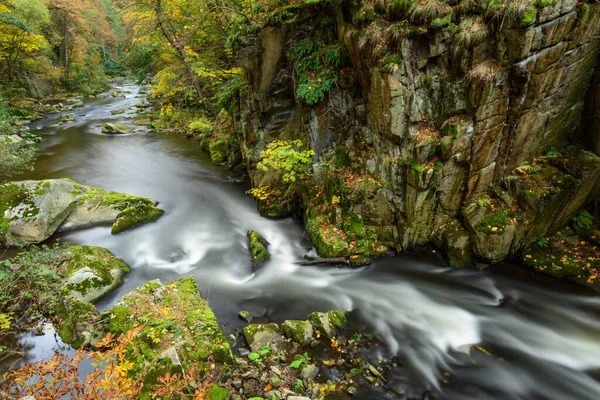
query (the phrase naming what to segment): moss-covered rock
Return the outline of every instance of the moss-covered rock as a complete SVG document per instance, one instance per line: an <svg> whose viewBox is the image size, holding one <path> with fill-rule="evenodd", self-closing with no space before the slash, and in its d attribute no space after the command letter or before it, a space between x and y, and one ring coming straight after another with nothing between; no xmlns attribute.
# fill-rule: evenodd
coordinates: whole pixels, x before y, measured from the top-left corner
<svg viewBox="0 0 600 400"><path fill-rule="evenodd" d="M250 253L252 260L252 268L253 272L259 269L264 263L270 259L270 255L267 249L269 244L264 237L257 232L253 230L249 230L247 233L248 244Z"/></svg>
<svg viewBox="0 0 600 400"><path fill-rule="evenodd" d="M108 250L104 248L92 246L72 246L67 249L69 260L66 265L67 271L66 281L64 287L69 296L77 300L85 302L92 302L97 300L123 283L123 278L129 269L126 263L116 257Z"/></svg>
<svg viewBox="0 0 600 400"><path fill-rule="evenodd" d="M227 161L228 151L227 146L227 141L222 139L214 139L209 142L209 151L212 161L216 163L222 163Z"/></svg>
<svg viewBox="0 0 600 400"><path fill-rule="evenodd" d="M147 198L109 191L79 184L69 179L52 179L39 181L22 181L0 185L0 245L9 246L18 246L39 243L47 239L57 230L66 231L109 223L113 223L113 233L117 233L157 219L164 212L156 206L156 202Z"/></svg>
<svg viewBox="0 0 600 400"><path fill-rule="evenodd" d="M123 125L118 124L106 123L102 125L101 132L105 134L124 134L129 132L132 130L128 127Z"/></svg>
<svg viewBox="0 0 600 400"><path fill-rule="evenodd" d="M571 279L589 286L600 291L600 246L580 236L570 227L564 227L555 233L539 240L534 244L523 250L522 259L525 264L539 271L556 277Z"/></svg>
<svg viewBox="0 0 600 400"><path fill-rule="evenodd" d="M91 343L98 332L98 323L100 319L100 314L95 306L88 302L80 301L66 296L57 306L55 312L55 329L65 344L69 344L76 349Z"/></svg>
<svg viewBox="0 0 600 400"><path fill-rule="evenodd" d="M156 378L167 372L179 372L181 368L188 370L193 365L204 371L210 370L209 361L218 363L222 367L235 364L229 345L209 305L200 295L198 287L193 277L186 277L164 285L159 281L151 281L128 294L107 313L108 330L117 336L136 329L139 333L135 336L130 353L135 366L131 373L143 377L144 385L141 398L150 398L151 385L156 383ZM178 362L172 362L175 357Z"/></svg>
<svg viewBox="0 0 600 400"><path fill-rule="evenodd" d="M282 323L281 327L285 335L289 338L293 340L301 345L306 345L310 343L313 337L314 332L313 327L311 323L307 321L297 320L287 320Z"/></svg>
<svg viewBox="0 0 600 400"><path fill-rule="evenodd" d="M308 321L317 329L322 333L329 338L334 338L337 334L339 330L344 328L347 324L347 313L341 310L333 310L325 313L323 312L315 312L308 315Z"/></svg>
<svg viewBox="0 0 600 400"><path fill-rule="evenodd" d="M277 324L273 323L267 324L251 324L244 327L243 334L245 339L252 351L256 352L266 346L271 346L272 349L276 349L282 341L281 333Z"/></svg>
<svg viewBox="0 0 600 400"><path fill-rule="evenodd" d="M70 213L75 205L76 199L70 192L72 183L61 180L47 180L45 181L24 181L4 184L0 186L0 245L11 246L18 246L39 243L51 236Z"/></svg>
<svg viewBox="0 0 600 400"><path fill-rule="evenodd" d="M109 191L89 186L80 185L70 180L73 186L70 192L74 195L77 201L75 206L71 213L60 227L60 231L67 231L91 226L112 223L112 233L119 233L159 218L164 212L156 206L156 202L150 199L123 193Z"/></svg>

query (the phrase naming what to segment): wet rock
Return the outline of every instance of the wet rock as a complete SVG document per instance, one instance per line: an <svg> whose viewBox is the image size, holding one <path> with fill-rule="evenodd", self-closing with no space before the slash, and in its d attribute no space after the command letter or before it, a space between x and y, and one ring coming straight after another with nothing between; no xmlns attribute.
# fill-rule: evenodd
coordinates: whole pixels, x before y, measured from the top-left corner
<svg viewBox="0 0 600 400"><path fill-rule="evenodd" d="M313 327L311 323L307 321L297 320L288 320L282 323L281 327L286 336L303 346L308 344L311 342L313 335Z"/></svg>
<svg viewBox="0 0 600 400"><path fill-rule="evenodd" d="M103 124L101 128L101 132L105 134L123 134L128 133L132 130L131 129L123 125L118 124L106 123L104 124Z"/></svg>
<svg viewBox="0 0 600 400"><path fill-rule="evenodd" d="M60 122L60 124L65 124L63 123L75 121L75 114L69 113L67 114L62 115Z"/></svg>
<svg viewBox="0 0 600 400"><path fill-rule="evenodd" d="M93 304L77 300L67 297L56 307L55 314L57 322L55 325L56 330L64 343L69 344L76 349L92 343L98 334L98 328L96 324L100 319L100 314L97 308Z"/></svg>
<svg viewBox="0 0 600 400"><path fill-rule="evenodd" d="M269 243L257 232L253 230L249 230L247 233L248 245L252 260L252 271L254 272L260 268L270 257L270 255L267 249Z"/></svg>
<svg viewBox="0 0 600 400"><path fill-rule="evenodd" d="M118 115L122 114L127 110L123 109L119 109L115 110L112 110L111 113L113 115Z"/></svg>
<svg viewBox="0 0 600 400"><path fill-rule="evenodd" d="M308 319L316 329L317 329L327 337L331 338L335 337L339 329L343 329L347 323L347 317L346 312L339 310L334 310L326 313L320 312L315 312L308 315Z"/></svg>
<svg viewBox="0 0 600 400"><path fill-rule="evenodd" d="M314 379L318 374L320 370L320 368L313 364L305 364L301 369L300 374L301 378L307 380Z"/></svg>
<svg viewBox="0 0 600 400"><path fill-rule="evenodd" d="M274 323L268 324L250 324L243 329L243 335L252 351L256 352L266 346L271 346L272 349L277 349L278 345L282 342L281 334L278 325Z"/></svg>
<svg viewBox="0 0 600 400"><path fill-rule="evenodd" d="M249 323L252 321L253 317L253 316L250 312L246 311L241 311L238 313L238 317L243 320Z"/></svg>
<svg viewBox="0 0 600 400"><path fill-rule="evenodd" d="M129 272L129 267L121 260L116 257L108 250L100 247L90 246L71 246L67 251L69 260L66 264L67 274L64 288L69 296L79 301L88 302L94 302L103 296L122 284L124 276Z"/></svg>

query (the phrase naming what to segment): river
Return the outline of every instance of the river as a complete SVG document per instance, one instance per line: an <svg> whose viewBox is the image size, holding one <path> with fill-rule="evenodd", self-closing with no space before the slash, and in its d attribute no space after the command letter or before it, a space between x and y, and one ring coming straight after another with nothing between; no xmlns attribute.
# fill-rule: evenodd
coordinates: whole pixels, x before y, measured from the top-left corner
<svg viewBox="0 0 600 400"><path fill-rule="evenodd" d="M298 264L312 247L299 222L289 219L273 221L259 217L252 197L246 194L247 182L221 166L213 165L195 142L182 137L149 132L145 127L136 127L132 134L109 136L99 133L102 122L133 124L136 104L146 100L138 95L139 87L125 84L116 88L129 92L124 99L103 97L89 101L84 107L75 110L76 120L59 127L51 127L62 115L56 114L32 124L32 130L43 138L35 171L25 178L30 179L69 177L83 184L149 197L159 201L166 214L155 222L119 235L111 235L109 226L68 233L62 238L71 242L106 247L133 267L123 286L97 303L101 311L113 305L123 294L151 279L166 281L190 274L194 276L228 334L244 325L236 316L242 308L258 316L258 320L279 322L291 318L303 318L311 311L335 308L351 310L387 345L380 357L396 354L407 365L396 368L396 394L382 391L364 393L356 398L419 398L428 389L439 399L600 399L600 297L576 285L537 274L518 265L508 263L482 271L444 268L434 257L417 253L379 260L366 268L350 269L302 266ZM246 240L246 230L256 229L270 242L271 260L253 275ZM50 334L36 338L23 338L31 344L27 358L28 362L47 357L57 344ZM122 115L111 115L111 110L129 109Z"/></svg>

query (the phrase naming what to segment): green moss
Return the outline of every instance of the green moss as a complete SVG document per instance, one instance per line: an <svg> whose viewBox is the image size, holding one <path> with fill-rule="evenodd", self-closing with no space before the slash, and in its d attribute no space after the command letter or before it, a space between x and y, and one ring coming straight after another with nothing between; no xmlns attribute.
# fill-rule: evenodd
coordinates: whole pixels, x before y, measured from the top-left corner
<svg viewBox="0 0 600 400"><path fill-rule="evenodd" d="M248 230L247 235L248 243L254 269L258 268L267 261L271 257L267 249L268 243L259 233L253 230Z"/></svg>
<svg viewBox="0 0 600 400"><path fill-rule="evenodd" d="M347 323L347 314L345 311L339 310L332 310L327 313L330 323L331 324L335 327L339 329L342 329L346 327Z"/></svg>
<svg viewBox="0 0 600 400"><path fill-rule="evenodd" d="M208 396L208 400L225 400L229 399L229 390L220 386L215 384L207 391L206 395Z"/></svg>
<svg viewBox="0 0 600 400"><path fill-rule="evenodd" d="M503 207L498 210L486 216L476 225L476 229L483 233L490 234L503 234L506 227L511 224L510 219L515 217L515 214L505 207Z"/></svg>
<svg viewBox="0 0 600 400"><path fill-rule="evenodd" d="M222 163L226 161L228 156L227 141L219 139L215 139L210 141L209 146L209 150L212 161L216 163Z"/></svg>
<svg viewBox="0 0 600 400"><path fill-rule="evenodd" d="M133 362L141 368L131 374L139 373L144 376L145 389L153 383L153 376L146 374L146 366L153 366L161 362L160 355L174 345L184 369L188 370L193 364L202 370L210 359L222 366L235 364L230 347L208 303L200 296L198 287L193 277L188 277L171 282L164 286L157 282L149 282L126 296L108 312L108 330L118 336L138 326L141 331L132 344L136 350L131 353L141 353Z"/></svg>
<svg viewBox="0 0 600 400"><path fill-rule="evenodd" d="M100 315L97 309L93 304L68 298L60 302L56 309L57 331L62 340L76 349L82 346L89 338L95 330L94 322L99 319Z"/></svg>
<svg viewBox="0 0 600 400"><path fill-rule="evenodd" d="M130 271L127 264L113 255L110 251L104 248L92 246L72 246L66 250L69 260L66 266L67 268L68 277L80 270L87 268L91 269L96 277L85 280L78 284L70 284L65 287L70 291L76 291L85 295L89 289L109 286L113 284L115 279L112 273L113 270L120 270L126 273Z"/></svg>
<svg viewBox="0 0 600 400"><path fill-rule="evenodd" d="M290 338L296 342L302 345L306 345L311 341L313 334L313 329L311 323L307 321L297 320L288 320L281 324L282 330L286 336Z"/></svg>
<svg viewBox="0 0 600 400"><path fill-rule="evenodd" d="M119 214L117 216L112 226L111 233L116 234L141 225L148 222L154 221L163 215L164 211L154 206L151 201L147 200L146 202L141 202L135 205L132 205L126 208Z"/></svg>
<svg viewBox="0 0 600 400"><path fill-rule="evenodd" d="M348 243L345 235L343 231L337 227L329 223L326 217L321 215L308 216L305 222L306 230L315 248L320 256L328 258L334 258L343 257L349 255L348 248Z"/></svg>
<svg viewBox="0 0 600 400"><path fill-rule="evenodd" d="M537 10L535 7L531 7L522 15L521 20L523 24L523 25L527 25L531 24L536 21L535 20L537 15Z"/></svg>

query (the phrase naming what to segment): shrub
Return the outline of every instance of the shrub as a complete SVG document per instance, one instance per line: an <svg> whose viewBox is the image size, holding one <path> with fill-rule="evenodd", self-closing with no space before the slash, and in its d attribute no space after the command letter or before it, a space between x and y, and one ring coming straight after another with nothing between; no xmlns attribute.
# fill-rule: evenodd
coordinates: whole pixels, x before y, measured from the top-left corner
<svg viewBox="0 0 600 400"><path fill-rule="evenodd" d="M592 228L593 226L594 220L592 215L586 210L582 210L574 217L572 221L575 226L583 229L588 230Z"/></svg>
<svg viewBox="0 0 600 400"><path fill-rule="evenodd" d="M310 174L309 166L315 153L311 150L301 150L303 144L299 139L291 142L285 141L275 141L268 144L267 149L261 153L261 160L257 167L263 171L274 170L280 173L284 182L293 184L307 178Z"/></svg>
<svg viewBox="0 0 600 400"><path fill-rule="evenodd" d="M339 78L339 71L346 62L346 53L344 47L338 43L337 44L325 45L321 40L304 39L293 45L290 52L290 57L294 66L294 72L296 76L298 84L296 88L296 97L309 105L315 105L323 101L325 96L331 89L337 85Z"/></svg>
<svg viewBox="0 0 600 400"><path fill-rule="evenodd" d="M460 23L453 43L452 50L454 56L455 56L483 41L488 34L488 30L481 18L466 18Z"/></svg>

